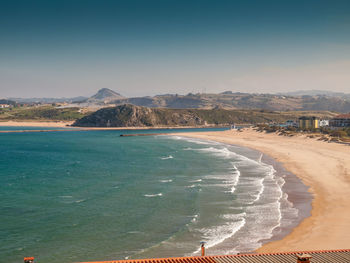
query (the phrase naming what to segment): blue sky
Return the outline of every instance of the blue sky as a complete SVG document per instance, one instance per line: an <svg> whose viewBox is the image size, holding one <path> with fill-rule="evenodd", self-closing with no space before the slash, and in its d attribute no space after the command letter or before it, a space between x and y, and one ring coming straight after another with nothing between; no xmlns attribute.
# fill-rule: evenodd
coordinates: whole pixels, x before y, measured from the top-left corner
<svg viewBox="0 0 350 263"><path fill-rule="evenodd" d="M52 0L48 1L30 0L0 0L0 97L51 97L91 95L100 88L110 88L128 96L139 96L172 93L237 91L244 92L279 92L308 89L320 89L350 92L350 1L294 0L265 1L261 0L230 1L218 0L185 1L181 0L94 0Z"/></svg>

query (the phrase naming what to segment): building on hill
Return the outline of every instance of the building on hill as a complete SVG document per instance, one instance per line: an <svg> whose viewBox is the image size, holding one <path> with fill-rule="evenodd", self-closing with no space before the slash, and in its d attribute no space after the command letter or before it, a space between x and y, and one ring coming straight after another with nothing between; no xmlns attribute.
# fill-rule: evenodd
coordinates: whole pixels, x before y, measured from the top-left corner
<svg viewBox="0 0 350 263"><path fill-rule="evenodd" d="M319 128L319 119L317 117L313 116L309 117L307 116L303 116L298 119L299 121L299 128L304 129L314 129Z"/></svg>
<svg viewBox="0 0 350 263"><path fill-rule="evenodd" d="M335 116L334 118L329 121L329 126L334 127L350 127L350 113L346 114L343 114Z"/></svg>

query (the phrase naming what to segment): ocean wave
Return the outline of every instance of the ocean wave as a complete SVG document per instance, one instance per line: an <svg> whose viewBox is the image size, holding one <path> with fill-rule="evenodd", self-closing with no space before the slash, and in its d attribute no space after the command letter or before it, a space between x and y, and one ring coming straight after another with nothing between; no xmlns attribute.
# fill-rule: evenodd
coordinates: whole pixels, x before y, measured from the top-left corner
<svg viewBox="0 0 350 263"><path fill-rule="evenodd" d="M159 182L164 183L168 183L174 181L171 179L166 179L164 180L159 180Z"/></svg>
<svg viewBox="0 0 350 263"><path fill-rule="evenodd" d="M240 213L242 214L223 215L222 217L226 219L228 219L228 221L223 224L207 228L198 229L198 230L201 234L202 238L206 241L206 247L209 248L213 247L223 242L227 239L232 237L246 224L245 213ZM200 250L200 248L194 252L193 251L193 255L198 254Z"/></svg>
<svg viewBox="0 0 350 263"><path fill-rule="evenodd" d="M173 159L174 157L171 155L170 155L166 157L160 157L160 159L165 160L169 159Z"/></svg>
<svg viewBox="0 0 350 263"><path fill-rule="evenodd" d="M186 216L189 217L191 218L191 223L193 223L197 222L199 215L200 214L194 214L196 215ZM189 224L186 224L186 226L189 226Z"/></svg>
<svg viewBox="0 0 350 263"><path fill-rule="evenodd" d="M232 186L230 192L233 193L235 192L237 184L238 184L241 174L238 168L233 164L233 166L234 170L232 174L233 176L232 182Z"/></svg>
<svg viewBox="0 0 350 263"><path fill-rule="evenodd" d="M201 185L197 185L193 184L194 185L185 186L185 188L194 188L199 186Z"/></svg>
<svg viewBox="0 0 350 263"><path fill-rule="evenodd" d="M159 194L146 194L143 196L148 197L156 197L164 195L161 193L157 193Z"/></svg>
<svg viewBox="0 0 350 263"><path fill-rule="evenodd" d="M187 148L182 149L186 151L194 150L194 149L190 147L185 147Z"/></svg>
<svg viewBox="0 0 350 263"><path fill-rule="evenodd" d="M258 182L260 186L260 188L257 194L256 193L255 199L251 202L254 203L260 200L260 198L263 193L265 189L264 182L265 178L261 178L263 179L258 180Z"/></svg>
<svg viewBox="0 0 350 263"><path fill-rule="evenodd" d="M167 136L167 138L168 138L176 140L181 140L185 138L183 137L178 136L172 135L174 136Z"/></svg>
<svg viewBox="0 0 350 263"><path fill-rule="evenodd" d="M202 179L198 179L196 180L188 181L191 183L202 182Z"/></svg>
<svg viewBox="0 0 350 263"><path fill-rule="evenodd" d="M192 223L196 222L199 216L197 213L196 215L194 215L191 221Z"/></svg>
<svg viewBox="0 0 350 263"><path fill-rule="evenodd" d="M130 231L126 233L130 234L144 234L144 232L140 231Z"/></svg>
<svg viewBox="0 0 350 263"><path fill-rule="evenodd" d="M212 141L203 140L199 139L184 137L180 137L180 139L185 140L185 141L201 145L215 145L219 144L219 143Z"/></svg>
<svg viewBox="0 0 350 263"><path fill-rule="evenodd" d="M211 153L217 156L227 158L231 158L234 153L230 151L226 148L222 148L209 147L207 148L206 148L196 149L201 152L206 152Z"/></svg>
<svg viewBox="0 0 350 263"><path fill-rule="evenodd" d="M223 192L230 193L234 193L236 189L236 187L240 179L241 173L238 169L234 164L232 161L233 168L229 168L229 170L228 174L223 174L209 175L205 176L206 179L219 181L219 182L203 184L206 186L222 187L227 189Z"/></svg>
<svg viewBox="0 0 350 263"><path fill-rule="evenodd" d="M186 148L183 150L191 150L206 154L210 154L231 161L232 166L227 169L227 173L203 175L201 179L187 181L190 183L186 188L195 188L202 179L205 180L200 185L204 192L211 191L211 187L223 187L226 193L235 194L234 205L226 204L224 200L222 206L229 207L230 211L244 212L240 214L223 214L214 225L210 225L204 228L196 228L204 223L196 217L192 217L192 222L197 224L188 223L190 232L195 231L194 235L207 242L206 247L209 248L216 247L209 251L212 253L235 253L245 251L252 251L261 246L262 240L271 238L281 227L290 225L298 215L298 211L288 199L288 195L281 190L286 181L281 176L277 175L273 166L262 162L263 154L252 159L237 153L230 146L223 144L213 144L201 141L200 143L186 139L187 141L209 146ZM216 205L212 202L205 203L209 206ZM199 249L193 253L197 254L201 251ZM212 188L216 191L221 190L218 188ZM232 242L232 246L227 243Z"/></svg>

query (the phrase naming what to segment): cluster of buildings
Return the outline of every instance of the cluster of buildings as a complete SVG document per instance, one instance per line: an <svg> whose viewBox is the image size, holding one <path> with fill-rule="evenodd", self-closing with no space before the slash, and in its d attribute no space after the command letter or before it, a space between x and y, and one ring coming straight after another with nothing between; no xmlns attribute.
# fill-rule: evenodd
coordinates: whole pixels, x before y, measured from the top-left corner
<svg viewBox="0 0 350 263"><path fill-rule="evenodd" d="M285 123L285 126L289 126L298 127L302 129L316 129L322 127L328 127L339 128L350 127L350 113L346 114L344 114L338 115L333 118L329 120L322 119L322 120L317 117L313 116L303 116L298 119L298 122L296 122L289 120Z"/></svg>
<svg viewBox="0 0 350 263"><path fill-rule="evenodd" d="M8 108L12 106L8 104L0 104L0 108Z"/></svg>

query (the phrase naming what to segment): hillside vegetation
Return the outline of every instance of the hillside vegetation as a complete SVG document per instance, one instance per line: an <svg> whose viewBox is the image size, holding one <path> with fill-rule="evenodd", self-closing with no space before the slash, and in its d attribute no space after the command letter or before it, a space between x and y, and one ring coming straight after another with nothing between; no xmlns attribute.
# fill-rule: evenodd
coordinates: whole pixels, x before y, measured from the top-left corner
<svg viewBox="0 0 350 263"><path fill-rule="evenodd" d="M160 95L152 97L144 97L113 100L109 102L119 105L131 103L130 104L139 106L168 108L206 108L206 109L218 107L229 109L263 109L277 111L323 111L350 112L350 96L336 97L331 97L323 95L307 96L289 96L270 94L259 94L239 93L225 92L218 94L203 94L171 95Z"/></svg>
<svg viewBox="0 0 350 263"><path fill-rule="evenodd" d="M83 127L133 127L172 126L196 126L217 125L221 126L235 123L244 124L268 123L273 122L284 122L290 119L294 119L302 115L313 115L328 118L336 114L329 112L278 112L262 110L230 110L218 108L214 109L181 109L153 108L137 106L126 104L114 107L101 109L76 121L73 125Z"/></svg>
<svg viewBox="0 0 350 263"><path fill-rule="evenodd" d="M0 121L15 120L37 120L48 121L53 120L72 121L84 117L85 115L79 112L79 108L56 108L52 106L42 106L38 107L17 107L2 109L0 109Z"/></svg>

